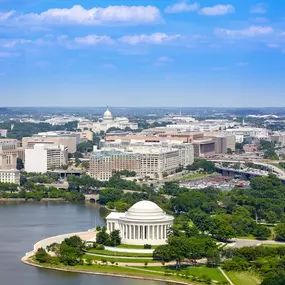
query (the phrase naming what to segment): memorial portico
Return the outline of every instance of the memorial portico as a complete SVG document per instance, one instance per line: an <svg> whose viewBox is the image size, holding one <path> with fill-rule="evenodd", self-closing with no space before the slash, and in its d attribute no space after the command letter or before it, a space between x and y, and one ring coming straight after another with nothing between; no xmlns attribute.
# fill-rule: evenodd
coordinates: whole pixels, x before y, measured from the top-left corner
<svg viewBox="0 0 285 285"><path fill-rule="evenodd" d="M110 213L107 217L107 230L109 233L115 230L120 230L121 239L123 244L140 245L149 244L154 245L158 245L165 244L167 240L167 234L168 230L172 225L174 220L173 216L167 215L159 206L152 202L148 201L140 201L132 206L127 212L123 213L114 212Z"/></svg>

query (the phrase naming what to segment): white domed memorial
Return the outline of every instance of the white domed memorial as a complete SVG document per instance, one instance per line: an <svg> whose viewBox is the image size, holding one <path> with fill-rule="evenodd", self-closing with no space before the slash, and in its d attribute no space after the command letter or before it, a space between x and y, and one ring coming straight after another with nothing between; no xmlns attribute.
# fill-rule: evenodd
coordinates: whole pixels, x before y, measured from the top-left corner
<svg viewBox="0 0 285 285"><path fill-rule="evenodd" d="M166 214L158 205L150 201L140 201L132 206L128 211L124 213L114 212L110 213L106 218L107 222L107 232L111 232L115 230L120 230L121 239L123 244L136 245L145 245L143 244L160 245L165 244L167 240L167 231L173 224L174 217Z"/></svg>

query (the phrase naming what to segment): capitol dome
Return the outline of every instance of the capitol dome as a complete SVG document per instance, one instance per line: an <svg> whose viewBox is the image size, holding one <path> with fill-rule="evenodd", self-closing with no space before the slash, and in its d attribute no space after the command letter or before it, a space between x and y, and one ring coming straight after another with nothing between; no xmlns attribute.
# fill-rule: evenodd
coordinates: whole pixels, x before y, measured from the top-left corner
<svg viewBox="0 0 285 285"><path fill-rule="evenodd" d="M104 120L112 120L112 114L109 110L108 107L107 109L104 113L104 117L103 115Z"/></svg>

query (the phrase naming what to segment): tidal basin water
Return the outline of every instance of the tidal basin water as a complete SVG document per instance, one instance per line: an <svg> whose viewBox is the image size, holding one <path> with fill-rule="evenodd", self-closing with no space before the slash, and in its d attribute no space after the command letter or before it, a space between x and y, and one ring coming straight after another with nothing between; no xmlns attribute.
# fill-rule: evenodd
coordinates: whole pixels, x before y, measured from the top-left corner
<svg viewBox="0 0 285 285"><path fill-rule="evenodd" d="M60 234L84 231L94 227L96 225L104 225L104 208L100 208L100 205L85 203L75 204L51 202L39 203L41 202L0 202L0 284L5 285L94 285L165 285L170 283L119 278L104 276L99 276L56 271L36 268L23 264L20 260L26 253L32 250L34 244L38 241L44 238Z"/></svg>

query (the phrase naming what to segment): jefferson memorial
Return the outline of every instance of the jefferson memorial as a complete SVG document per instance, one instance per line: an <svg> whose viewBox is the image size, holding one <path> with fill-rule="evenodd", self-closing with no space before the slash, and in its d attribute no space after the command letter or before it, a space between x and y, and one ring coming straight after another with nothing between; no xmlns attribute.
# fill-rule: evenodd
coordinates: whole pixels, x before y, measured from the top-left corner
<svg viewBox="0 0 285 285"><path fill-rule="evenodd" d="M107 222L107 232L109 233L115 230L120 230L121 239L123 244L138 245L150 244L151 245L161 245L166 243L167 239L167 231L173 224L174 217L166 214L158 205L150 201L140 201L132 206L128 211L124 213L114 212L110 213L106 218Z"/></svg>

